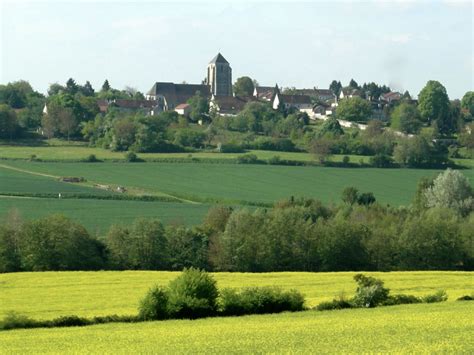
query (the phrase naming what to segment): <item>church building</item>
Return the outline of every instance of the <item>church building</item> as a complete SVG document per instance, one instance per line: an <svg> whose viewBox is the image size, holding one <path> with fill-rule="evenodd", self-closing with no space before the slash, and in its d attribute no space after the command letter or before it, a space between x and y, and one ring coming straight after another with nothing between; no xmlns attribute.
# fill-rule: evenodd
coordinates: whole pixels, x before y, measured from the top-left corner
<svg viewBox="0 0 474 355"><path fill-rule="evenodd" d="M232 70L228 61L219 53L211 60L212 61L208 64L207 71L207 84L210 85L211 94L215 96L232 96Z"/></svg>

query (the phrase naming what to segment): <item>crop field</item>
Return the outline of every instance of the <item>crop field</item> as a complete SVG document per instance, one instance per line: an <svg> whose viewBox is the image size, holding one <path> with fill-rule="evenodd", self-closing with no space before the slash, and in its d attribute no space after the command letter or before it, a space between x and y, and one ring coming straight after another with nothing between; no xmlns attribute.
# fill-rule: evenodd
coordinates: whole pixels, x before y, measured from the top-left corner
<svg viewBox="0 0 474 355"><path fill-rule="evenodd" d="M99 160L124 160L125 152L115 152L105 149L93 147L89 147L83 144L73 144L67 145L62 141L60 146L55 145L23 146L0 145L0 159L30 159L33 154L38 159L46 161L79 161L85 159L93 153ZM314 161L314 156L305 152L285 152L254 150L250 150L245 153L228 153L206 152L180 153L139 153L139 157L144 160L163 159L172 159L176 158L183 159L199 158L206 159L234 159L245 154L255 154L258 159L265 160L277 156L284 160L290 160L306 162L310 161ZM349 155L351 163L359 163L361 160L366 163L370 160L368 156L361 156ZM337 162L342 161L343 155L333 155L330 160Z"/></svg>
<svg viewBox="0 0 474 355"><path fill-rule="evenodd" d="M187 225L196 225L201 223L209 208L208 204L191 204L167 202L124 201L116 200L65 199L0 197L0 218L13 210L18 211L21 217L27 219L40 218L51 214L60 213L84 225L91 234L103 235L112 224L121 224L130 225L137 217L156 218L166 224L173 223Z"/></svg>
<svg viewBox="0 0 474 355"><path fill-rule="evenodd" d="M327 203L339 201L342 190L348 186L354 186L361 191L372 191L380 203L395 205L408 205L413 198L418 180L424 176L433 176L440 172L435 170L408 169L346 168L278 166L258 165L190 163L41 163L18 161L7 161L6 165L34 172L59 176L76 176L85 177L88 181L125 186L129 189L154 194L166 194L200 202L217 202L238 203L242 201L263 202L269 203L279 199L295 196L313 197ZM464 174L474 181L474 170L464 170Z"/></svg>
<svg viewBox="0 0 474 355"><path fill-rule="evenodd" d="M425 294L444 287L450 296L450 301L439 304L423 304L323 312L312 311L271 315L149 322L132 324L117 323L84 327L0 331L0 349L5 353L133 353L157 352L166 353L337 353L350 351L356 353L380 352L403 353L471 353L474 349L474 337L472 315L473 307L470 302L452 302L456 296L472 292L472 273L444 272L396 272L373 274L384 279L393 292L409 292L413 294ZM177 273L162 272L47 272L43 273L21 273L0 275L0 290L2 310L13 309L36 318L47 318L67 314L92 315L116 313L129 314L136 312L136 302L153 282L165 283ZM295 287L306 293L312 303L329 298L343 289L352 293L354 286L351 280L354 273L295 273L239 274L215 274L219 287L236 287L275 284L288 288Z"/></svg>
<svg viewBox="0 0 474 355"><path fill-rule="evenodd" d="M88 317L115 314L124 315L136 313L138 301L153 284L165 285L177 276L179 272L143 271L101 271L99 272L53 272L0 274L0 319L6 312L14 310L36 319L48 319L63 315L75 314ZM219 288L232 287L268 286L275 285L288 289L295 288L304 294L309 306L313 306L325 300L329 300L343 292L351 296L355 290L354 272L322 273L288 272L277 273L213 273ZM474 274L470 272L396 272L382 273L378 272L369 274L382 279L393 293L403 293L421 296L445 289L449 297L448 302L472 292Z"/></svg>

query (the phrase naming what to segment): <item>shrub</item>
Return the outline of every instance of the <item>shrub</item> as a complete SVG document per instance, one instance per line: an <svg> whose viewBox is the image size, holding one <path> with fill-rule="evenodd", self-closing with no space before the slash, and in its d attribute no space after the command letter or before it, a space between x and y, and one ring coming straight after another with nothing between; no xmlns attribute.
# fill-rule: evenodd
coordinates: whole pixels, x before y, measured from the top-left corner
<svg viewBox="0 0 474 355"><path fill-rule="evenodd" d="M279 165L281 162L281 160L280 156L274 156L268 159L268 164L273 165Z"/></svg>
<svg viewBox="0 0 474 355"><path fill-rule="evenodd" d="M222 144L218 145L218 151L221 153L241 153L245 151L243 147L241 145L234 143L224 143L226 144Z"/></svg>
<svg viewBox="0 0 474 355"><path fill-rule="evenodd" d="M343 157L342 161L344 165L348 165L350 162L350 157L346 155L344 156Z"/></svg>
<svg viewBox="0 0 474 355"><path fill-rule="evenodd" d="M431 295L429 295L422 297L422 301L425 303L432 303L443 302L447 300L448 298L448 296L444 290L440 290L435 293Z"/></svg>
<svg viewBox="0 0 474 355"><path fill-rule="evenodd" d="M314 308L319 311L334 310L345 309L354 307L354 304L349 300L342 294L337 298L335 298L331 301L326 301L319 304Z"/></svg>
<svg viewBox="0 0 474 355"><path fill-rule="evenodd" d="M93 322L87 318L79 317L75 315L72 315L68 316L62 316L54 319L49 322L48 323L48 327L61 327L80 326L84 326L93 324Z"/></svg>
<svg viewBox="0 0 474 355"><path fill-rule="evenodd" d="M91 154L85 158L84 161L85 162L100 162L100 160L94 155L96 154Z"/></svg>
<svg viewBox="0 0 474 355"><path fill-rule="evenodd" d="M396 295L389 295L387 299L382 303L382 305L387 306L405 304L409 304L420 303L423 301L420 298L412 295L398 294Z"/></svg>
<svg viewBox="0 0 474 355"><path fill-rule="evenodd" d="M164 319L168 318L168 293L166 289L160 286L155 286L150 289L144 298L140 301L139 308L138 318L141 320L157 320Z"/></svg>
<svg viewBox="0 0 474 355"><path fill-rule="evenodd" d="M254 287L252 288L246 288L239 291L232 289L226 289L222 291L220 299L220 311L222 315L230 316L252 314L279 313L285 311L295 312L304 310L304 296L295 290L284 291L277 287Z"/></svg>
<svg viewBox="0 0 474 355"><path fill-rule="evenodd" d="M379 153L370 158L369 162L372 166L380 168L385 168L390 167L393 163L393 159L389 155L381 153Z"/></svg>
<svg viewBox="0 0 474 355"><path fill-rule="evenodd" d="M216 286L216 282L207 272L193 268L185 269L182 274L174 280L169 283L169 291L168 308L170 317L175 318L188 318L192 319L214 315L217 311L217 304L218 290Z"/></svg>
<svg viewBox="0 0 474 355"><path fill-rule="evenodd" d="M5 330L20 328L31 328L38 327L38 322L24 315L21 315L15 312L9 312L0 323L0 329Z"/></svg>
<svg viewBox="0 0 474 355"><path fill-rule="evenodd" d="M257 156L253 154L245 154L243 155L242 155L237 158L237 162L240 164L255 164L259 162Z"/></svg>
<svg viewBox="0 0 474 355"><path fill-rule="evenodd" d="M128 162L137 162L141 161L137 155L136 153L130 151L125 154L125 160Z"/></svg>
<svg viewBox="0 0 474 355"><path fill-rule="evenodd" d="M474 300L474 293L470 295L465 295L458 298L457 297L457 301L470 301Z"/></svg>
<svg viewBox="0 0 474 355"><path fill-rule="evenodd" d="M375 307L384 302L388 297L389 293L389 289L383 287L384 283L382 280L371 277L368 277L362 274L358 274L354 276L354 278L358 285L354 299L354 304L359 307L364 307L368 308Z"/></svg>

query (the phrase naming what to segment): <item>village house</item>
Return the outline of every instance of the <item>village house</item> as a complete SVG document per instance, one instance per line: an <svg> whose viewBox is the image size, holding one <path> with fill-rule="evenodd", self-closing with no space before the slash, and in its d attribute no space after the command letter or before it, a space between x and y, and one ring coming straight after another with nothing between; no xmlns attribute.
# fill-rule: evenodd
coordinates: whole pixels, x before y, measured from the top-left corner
<svg viewBox="0 0 474 355"><path fill-rule="evenodd" d="M279 108L282 103L286 109L291 107L295 108L302 112L305 112L312 115L313 111L312 112L312 107L311 98L306 95L285 95L277 93L273 101L272 106L275 110Z"/></svg>
<svg viewBox="0 0 474 355"><path fill-rule="evenodd" d="M339 99L349 98L358 97L362 97L362 94L360 90L354 88L348 87L344 88L342 88L339 95Z"/></svg>
<svg viewBox="0 0 474 355"><path fill-rule="evenodd" d="M258 100L254 97L227 96L215 96L213 95L210 102L209 107L210 105L210 110L215 110L215 112L223 116L236 116L239 112L243 110L245 106L248 102L256 101Z"/></svg>
<svg viewBox="0 0 474 355"><path fill-rule="evenodd" d="M180 115L187 116L189 115L191 111L191 106L189 105L190 104L184 103L176 106L174 110L176 112Z"/></svg>
<svg viewBox="0 0 474 355"><path fill-rule="evenodd" d="M273 87L269 86L256 86L254 89L253 95L256 99L264 101L272 102L273 101L276 94L276 93L280 93L279 92L278 84Z"/></svg>

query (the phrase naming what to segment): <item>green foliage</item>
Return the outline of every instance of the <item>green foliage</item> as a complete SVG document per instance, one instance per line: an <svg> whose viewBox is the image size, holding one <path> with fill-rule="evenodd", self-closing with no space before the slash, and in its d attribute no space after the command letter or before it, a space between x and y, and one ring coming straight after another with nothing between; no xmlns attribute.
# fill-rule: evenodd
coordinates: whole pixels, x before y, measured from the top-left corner
<svg viewBox="0 0 474 355"><path fill-rule="evenodd" d="M323 135L329 134L335 136L343 135L345 133L344 132L337 119L333 117L325 121L321 127L320 132L320 136L325 136Z"/></svg>
<svg viewBox="0 0 474 355"><path fill-rule="evenodd" d="M456 122L453 121L450 112L450 102L445 87L437 81L430 80L420 92L418 98L418 109L423 120L429 123L435 124L437 129L440 134L450 134L456 130Z"/></svg>
<svg viewBox="0 0 474 355"><path fill-rule="evenodd" d="M391 114L391 127L396 130L400 131L407 134L416 134L420 131L422 124L421 118L419 112L415 106L405 102L403 102L397 105Z"/></svg>
<svg viewBox="0 0 474 355"><path fill-rule="evenodd" d="M190 105L191 109L189 116L192 121L196 122L200 120L204 120L207 119L209 110L209 104L207 99L198 91L197 91L194 96L190 98L187 102Z"/></svg>
<svg viewBox="0 0 474 355"><path fill-rule="evenodd" d="M167 249L169 256L169 267L173 270L182 270L183 268L194 267L201 269L208 269L208 258L209 240L207 235L195 229L191 229L179 226L177 227L171 226L166 229L167 245Z"/></svg>
<svg viewBox="0 0 474 355"><path fill-rule="evenodd" d="M233 86L233 92L235 96L253 96L254 86L253 80L249 76L244 76L237 79Z"/></svg>
<svg viewBox="0 0 474 355"><path fill-rule="evenodd" d="M470 91L466 92L461 101L461 108L467 110L469 113L472 119L473 116L474 118L474 91Z"/></svg>
<svg viewBox="0 0 474 355"><path fill-rule="evenodd" d="M411 295L399 294L395 294L397 295L389 295L382 305L385 306L397 305L406 304L412 304L421 303L424 301L419 297L418 297Z"/></svg>
<svg viewBox="0 0 474 355"><path fill-rule="evenodd" d="M4 104L0 104L0 138L4 138L9 139L17 138L21 132L21 128L18 121L17 116L14 110L9 107L9 106Z"/></svg>
<svg viewBox="0 0 474 355"><path fill-rule="evenodd" d="M136 153L130 151L130 152L125 153L125 161L130 162L136 162L141 161L137 155Z"/></svg>
<svg viewBox="0 0 474 355"><path fill-rule="evenodd" d="M379 168L387 168L393 165L393 160L391 156L386 154L380 153L378 153L370 158L369 163L373 166Z"/></svg>
<svg viewBox="0 0 474 355"><path fill-rule="evenodd" d="M140 301L138 309L138 318L145 321L150 320L160 320L165 319L169 317L168 308L168 290L160 286L153 286L147 293L144 298Z"/></svg>
<svg viewBox="0 0 474 355"><path fill-rule="evenodd" d="M470 295L465 295L458 298L457 297L457 301L470 301L474 300L474 293Z"/></svg>
<svg viewBox="0 0 474 355"><path fill-rule="evenodd" d="M169 283L169 299L168 308L170 317L177 318L188 318L192 319L211 316L215 315L217 311L217 303L218 291L215 280L207 273L198 269L190 268L183 270L182 274Z"/></svg>
<svg viewBox="0 0 474 355"><path fill-rule="evenodd" d="M111 264L117 268L155 270L164 269L167 264L167 242L163 225L159 221L140 218L136 220L131 227L117 226L112 226L106 236L106 244L110 254Z"/></svg>
<svg viewBox="0 0 474 355"><path fill-rule="evenodd" d="M416 137L402 139L395 148L394 153L394 160L399 164L403 166L412 167L417 167L429 165L432 161L432 149L428 141L425 137L421 136L414 136Z"/></svg>
<svg viewBox="0 0 474 355"><path fill-rule="evenodd" d="M389 293L389 289L384 287L384 282L379 279L361 274L356 274L354 278L358 285L354 298L354 304L359 307L363 307L370 308L375 307L381 304L387 300Z"/></svg>
<svg viewBox="0 0 474 355"><path fill-rule="evenodd" d="M255 164L259 163L259 161L256 155L254 154L245 154L238 157L237 160L239 164Z"/></svg>
<svg viewBox="0 0 474 355"><path fill-rule="evenodd" d="M65 217L60 215L53 215L48 217L25 223L21 231L20 244L20 253L22 268L29 271L68 270L94 270L102 268L104 264L104 258L102 245L90 236L83 226L73 222Z"/></svg>
<svg viewBox="0 0 474 355"><path fill-rule="evenodd" d="M304 310L304 298L302 294L296 290L283 291L280 287L255 287L251 288L245 288L239 291L232 289L226 289L222 290L219 301L220 305L219 313L226 316L237 316L251 314L255 314L278 313L286 311L294 312Z"/></svg>
<svg viewBox="0 0 474 355"><path fill-rule="evenodd" d="M191 129L181 129L176 132L175 135L174 143L178 145L191 147L198 148L202 148L204 144L206 137L206 133L202 132Z"/></svg>
<svg viewBox="0 0 474 355"><path fill-rule="evenodd" d="M346 298L344 294L342 294L337 298L335 298L331 301L327 301L319 303L315 308L315 309L319 311L334 310L346 309L350 308L354 308L355 306L352 301Z"/></svg>
<svg viewBox="0 0 474 355"><path fill-rule="evenodd" d="M469 181L460 171L448 169L446 171L438 175L434 180L432 186L427 188L425 192L426 203L427 207L431 207L450 208L456 211L462 215L467 215L474 210L474 191Z"/></svg>
<svg viewBox="0 0 474 355"><path fill-rule="evenodd" d="M347 98L340 101L336 110L336 117L339 119L355 122L367 122L372 114L372 110L370 104L365 100L359 97L354 97L352 98Z"/></svg>
<svg viewBox="0 0 474 355"><path fill-rule="evenodd" d="M342 195L342 201L350 205L354 205L358 200L359 193L357 189L354 187L347 187L343 190Z"/></svg>
<svg viewBox="0 0 474 355"><path fill-rule="evenodd" d="M100 161L96 156L95 154L91 154L87 156L84 160L84 162L94 163L96 162L100 162Z"/></svg>
<svg viewBox="0 0 474 355"><path fill-rule="evenodd" d="M422 301L425 303L434 303L443 302L447 301L448 297L448 296L444 290L440 290L435 293L431 295L429 295L422 297Z"/></svg>

